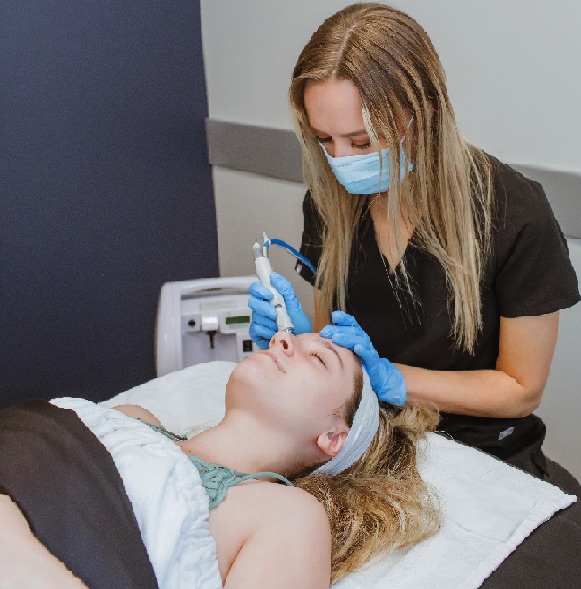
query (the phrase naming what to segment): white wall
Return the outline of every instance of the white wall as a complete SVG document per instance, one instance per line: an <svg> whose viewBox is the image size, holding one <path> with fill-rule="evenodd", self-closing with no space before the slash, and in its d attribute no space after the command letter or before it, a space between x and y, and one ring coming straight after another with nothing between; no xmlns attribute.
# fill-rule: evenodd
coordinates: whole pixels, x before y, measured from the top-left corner
<svg viewBox="0 0 581 589"><path fill-rule="evenodd" d="M581 117L579 113L581 45L581 2L574 0L543 1L537 0L490 0L470 3L465 0L401 0L390 3L408 12L426 28L439 52L447 73L449 90L461 129L469 140L505 161L581 173ZM295 60L312 33L327 16L350 3L337 0L202 0L202 29L210 118L278 128L292 128L287 105L287 90ZM303 222L300 208L304 186L217 167L213 170L218 222L220 269L222 275L253 273L251 245L265 230L298 246ZM581 413L581 306L562 312L560 338L547 391L540 412L548 424L547 452L581 478L581 429L578 424ZM287 255L275 253L273 265L292 280L305 307L312 313L310 287L292 272L293 262ZM581 240L569 243L577 271L581 277Z"/></svg>
<svg viewBox="0 0 581 589"><path fill-rule="evenodd" d="M581 117L579 113L581 78L579 71L581 60L581 2L577 0L488 0L484 3L462 0L396 0L391 4L406 11L425 27L438 50L447 73L449 89L461 129L470 140L503 160L581 172ZM350 3L340 0L202 0L202 27L210 116L217 119L291 129L286 97L292 69L301 49L324 18Z"/></svg>

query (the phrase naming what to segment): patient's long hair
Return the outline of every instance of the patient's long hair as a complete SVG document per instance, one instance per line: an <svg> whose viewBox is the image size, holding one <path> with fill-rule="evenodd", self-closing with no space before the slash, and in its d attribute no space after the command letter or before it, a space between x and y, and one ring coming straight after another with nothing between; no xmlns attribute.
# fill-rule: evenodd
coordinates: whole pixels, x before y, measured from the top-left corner
<svg viewBox="0 0 581 589"><path fill-rule="evenodd" d="M419 444L427 431L434 430L438 422L437 410L412 406L402 408L380 403L380 416L378 432L363 457L340 475L310 475L297 478L294 483L317 498L324 506L331 526L332 538L332 579L333 583L369 560L372 556L412 545L432 535L440 528L440 513L437 498L430 488L420 477L416 464ZM347 423L351 425L361 396L360 374L358 370L352 402L345 407Z"/></svg>

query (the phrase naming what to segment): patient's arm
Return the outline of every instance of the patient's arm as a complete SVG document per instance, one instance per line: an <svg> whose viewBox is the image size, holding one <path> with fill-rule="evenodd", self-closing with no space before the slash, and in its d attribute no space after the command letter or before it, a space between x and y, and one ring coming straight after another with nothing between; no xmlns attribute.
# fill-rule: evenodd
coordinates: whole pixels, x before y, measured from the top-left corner
<svg viewBox="0 0 581 589"><path fill-rule="evenodd" d="M224 589L297 589L326 589L330 586L331 563L331 536L329 524L324 508L315 498L298 489L290 489L291 493L285 493L285 501L279 502L276 512L270 512L267 518L263 517L269 509L261 511L261 505L256 512L257 518L260 523L244 542L227 574L224 585Z"/></svg>
<svg viewBox="0 0 581 589"><path fill-rule="evenodd" d="M139 418L153 425L162 426L162 424L157 417L148 410L138 405L124 404L113 407L113 409L117 410L125 414L130 417Z"/></svg>
<svg viewBox="0 0 581 589"><path fill-rule="evenodd" d="M44 545L34 536L25 517L9 496L0 494L0 561L0 589L70 589L88 589L86 585L69 571L64 564L48 551Z"/></svg>

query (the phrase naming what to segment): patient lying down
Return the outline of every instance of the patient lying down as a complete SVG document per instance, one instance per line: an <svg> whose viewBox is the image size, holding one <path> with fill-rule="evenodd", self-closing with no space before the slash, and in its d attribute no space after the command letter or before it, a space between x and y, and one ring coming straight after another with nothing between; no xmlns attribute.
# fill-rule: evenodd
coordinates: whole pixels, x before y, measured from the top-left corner
<svg viewBox="0 0 581 589"><path fill-rule="evenodd" d="M412 545L438 531L439 515L434 499L416 470L416 444L425 432L436 427L437 415L429 410L410 407L402 408L379 405L354 354L313 333L295 337L281 332L272 339L269 350L255 353L235 368L226 387L226 415L219 424L186 440L157 427L161 434L172 438L199 470L210 501L209 529L216 542L219 569L224 587L281 587L324 588L359 566L376 553ZM163 426L154 415L137 405L123 405L115 408L154 426Z"/></svg>

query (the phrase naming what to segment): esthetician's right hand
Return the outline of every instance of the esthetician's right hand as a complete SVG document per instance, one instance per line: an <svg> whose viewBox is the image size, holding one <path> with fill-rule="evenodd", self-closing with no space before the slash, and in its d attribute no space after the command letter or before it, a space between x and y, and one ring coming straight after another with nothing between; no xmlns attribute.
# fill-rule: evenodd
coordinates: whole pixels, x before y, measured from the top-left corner
<svg viewBox="0 0 581 589"><path fill-rule="evenodd" d="M248 305L252 312L252 322L249 329L249 334L253 342L261 349L267 349L270 341L277 331L276 319L277 315L276 309L269 302L273 297L272 293L257 280L250 285L249 292L250 296ZM304 312L291 284L284 276L273 272L270 278L272 286L282 295L285 301L287 312L294 326L294 335L312 332L310 321Z"/></svg>

